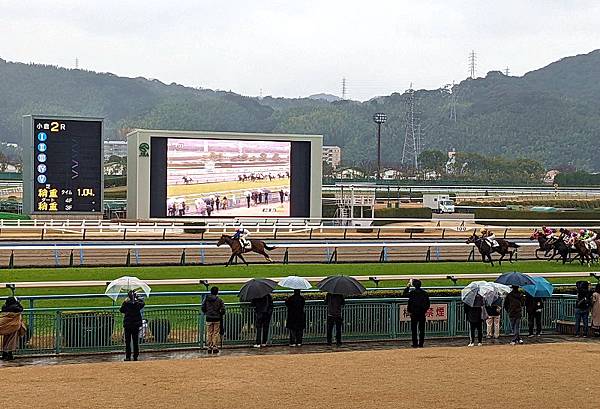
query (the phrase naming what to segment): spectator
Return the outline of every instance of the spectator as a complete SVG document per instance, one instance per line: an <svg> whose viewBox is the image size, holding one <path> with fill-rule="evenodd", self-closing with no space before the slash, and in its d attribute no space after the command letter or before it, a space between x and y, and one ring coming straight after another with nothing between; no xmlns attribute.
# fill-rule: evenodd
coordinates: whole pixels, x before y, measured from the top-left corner
<svg viewBox="0 0 600 409"><path fill-rule="evenodd" d="M247 204L247 208L250 208L251 206L251 193L247 191L246 193L245 191L245 195Z"/></svg>
<svg viewBox="0 0 600 409"><path fill-rule="evenodd" d="M592 295L592 306L591 310L592 320L592 327L596 334L600 331L600 282L596 286L594 291Z"/></svg>
<svg viewBox="0 0 600 409"><path fill-rule="evenodd" d="M287 298L285 302L287 309L287 315L286 326L290 333L290 346L293 347L302 345L303 334L306 323L304 307L305 305L305 298L301 295L300 290L296 289L293 295Z"/></svg>
<svg viewBox="0 0 600 409"><path fill-rule="evenodd" d="M474 305L470 306L465 303L464 306L464 310L467 320L470 325L470 341L468 346L471 347L475 345L475 333L477 330L477 345L480 346L482 345L482 329L483 321L482 317L483 313L483 308L484 301L482 296L478 294L475 298Z"/></svg>
<svg viewBox="0 0 600 409"><path fill-rule="evenodd" d="M217 212L219 209L220 211L220 207L221 201L220 199L217 195L215 202Z"/></svg>
<svg viewBox="0 0 600 409"><path fill-rule="evenodd" d="M534 326L535 328L535 335L540 336L542 328L541 320L542 316L542 311L544 304L542 298L534 297L526 293L525 305L528 318L528 327L529 331L528 336L533 338L534 334Z"/></svg>
<svg viewBox="0 0 600 409"><path fill-rule="evenodd" d="M209 354L219 354L220 336L221 324L225 311L225 306L223 301L218 296L219 291L218 287L215 286L211 288L210 293L203 301L201 308L206 317L207 326L206 330L207 338L207 349Z"/></svg>
<svg viewBox="0 0 600 409"><path fill-rule="evenodd" d="M225 195L222 200L222 208L223 210L227 210L229 203L228 199Z"/></svg>
<svg viewBox="0 0 600 409"><path fill-rule="evenodd" d="M486 310L488 317L486 322L487 330L487 338L489 339L493 338L495 340L499 338L500 332L500 319L502 303L502 298L497 297L490 306L486 306Z"/></svg>
<svg viewBox="0 0 600 409"><path fill-rule="evenodd" d="M273 310L273 300L271 295L267 293L264 297L251 300L251 304L255 311L256 342L254 346L256 348L265 347L267 343L270 323Z"/></svg>
<svg viewBox="0 0 600 409"><path fill-rule="evenodd" d="M403 293L403 297L408 297L407 313L409 313L411 320L412 344L412 348L422 348L424 344L426 318L426 314L430 307L430 301L427 292L421 288L421 281L416 279L411 279L408 284ZM411 291L411 286L414 286L414 290Z"/></svg>
<svg viewBox="0 0 600 409"><path fill-rule="evenodd" d="M124 314L123 322L126 353L125 361L131 361L132 352L131 345L133 342L133 360L137 362L139 354L139 332L142 325L142 319L141 310L144 308L145 302L132 290L128 292L128 296L120 308L120 312Z"/></svg>
<svg viewBox="0 0 600 409"><path fill-rule="evenodd" d="M578 281L577 284L577 299L575 309L575 336L578 337L580 336L580 325L583 320L583 337L587 337L589 329L589 313L592 302L589 290L589 283L585 281Z"/></svg>
<svg viewBox="0 0 600 409"><path fill-rule="evenodd" d="M2 360L14 360L14 353L17 349L19 338L27 332L21 316L23 309L22 305L19 302L14 296L10 296L6 300L4 305L2 306L0 316L0 334L3 340L2 345Z"/></svg>
<svg viewBox="0 0 600 409"><path fill-rule="evenodd" d="M345 303L344 295L328 293L325 298L325 302L327 305L327 323L326 321L327 329L327 345L332 346L333 330L334 325L336 329L336 345L341 347L342 341L341 342L343 318L342 313L342 308Z"/></svg>
<svg viewBox="0 0 600 409"><path fill-rule="evenodd" d="M523 296L519 291L519 286L512 286L512 290L506 297L504 304L504 308L507 312L509 316L511 331L513 337L511 341L510 345L522 344L523 342L520 337L520 323L522 312L522 308L524 303Z"/></svg>
<svg viewBox="0 0 600 409"><path fill-rule="evenodd" d="M213 207L209 204L207 204L206 209L207 216L210 217L213 211Z"/></svg>
<svg viewBox="0 0 600 409"><path fill-rule="evenodd" d="M284 191L282 190L279 191L280 203L283 203L284 201Z"/></svg>

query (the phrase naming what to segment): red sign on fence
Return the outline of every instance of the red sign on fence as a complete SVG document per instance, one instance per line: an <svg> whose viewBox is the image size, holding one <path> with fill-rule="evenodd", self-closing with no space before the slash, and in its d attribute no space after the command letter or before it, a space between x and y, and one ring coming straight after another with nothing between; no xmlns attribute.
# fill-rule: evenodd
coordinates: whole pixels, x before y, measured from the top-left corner
<svg viewBox="0 0 600 409"><path fill-rule="evenodd" d="M443 321L448 319L448 304L432 304L426 314L426 319L429 321ZM400 321L410 321L410 316L407 310L407 305L400 305Z"/></svg>

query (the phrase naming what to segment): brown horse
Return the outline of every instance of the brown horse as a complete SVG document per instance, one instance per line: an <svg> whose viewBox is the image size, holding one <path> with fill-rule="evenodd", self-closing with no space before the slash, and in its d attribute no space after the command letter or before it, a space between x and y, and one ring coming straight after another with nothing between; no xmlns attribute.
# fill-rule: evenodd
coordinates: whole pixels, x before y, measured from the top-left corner
<svg viewBox="0 0 600 409"><path fill-rule="evenodd" d="M498 238L495 240L499 243L497 247L492 247L487 240L482 237L480 237L474 232L466 241L467 244L474 244L478 249L482 257L482 261L485 263L487 257L488 263L489 261L493 267L494 263L490 255L495 252L501 255L498 261L499 265L501 265L501 263L506 254L509 254L509 262L512 263L513 255L516 250L509 250L512 248L516 249L520 247L518 244L502 239Z"/></svg>
<svg viewBox="0 0 600 409"><path fill-rule="evenodd" d="M242 254L252 252L260 254L264 256L269 262L273 261L266 252L265 250L273 250L276 248L267 245L263 241L250 239L251 249L244 248L241 244L240 240L231 236L223 234L217 242L217 246L220 246L226 243L231 249L232 254L225 266L229 266L232 262L235 257L239 257L247 266L248 264L242 255Z"/></svg>

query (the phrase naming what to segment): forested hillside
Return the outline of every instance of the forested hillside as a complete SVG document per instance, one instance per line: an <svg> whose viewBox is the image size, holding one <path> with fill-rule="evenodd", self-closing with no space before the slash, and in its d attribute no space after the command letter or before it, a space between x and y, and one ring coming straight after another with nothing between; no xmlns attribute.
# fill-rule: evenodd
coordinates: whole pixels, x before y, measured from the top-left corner
<svg viewBox="0 0 600 409"><path fill-rule="evenodd" d="M127 129L135 127L193 130L253 131L324 134L326 144L342 146L345 164L364 164L375 159L375 127L371 119L373 112L386 112L389 119L382 129L384 165L395 166L399 164L404 136L407 93L402 92L364 102L346 101L329 102L323 99L250 98L231 93L185 87L142 78L126 78L80 70L7 62L0 59L0 142L20 142L21 115L33 113L94 116L106 117L107 138L122 138ZM499 72L489 72L485 78L464 80L449 90L418 90L415 94L418 102L424 149L444 151L453 147L458 151L537 159L548 167L569 165L588 170L600 170L600 49L589 54L566 58L520 77L508 77ZM456 120L449 118L452 105L456 106Z"/></svg>

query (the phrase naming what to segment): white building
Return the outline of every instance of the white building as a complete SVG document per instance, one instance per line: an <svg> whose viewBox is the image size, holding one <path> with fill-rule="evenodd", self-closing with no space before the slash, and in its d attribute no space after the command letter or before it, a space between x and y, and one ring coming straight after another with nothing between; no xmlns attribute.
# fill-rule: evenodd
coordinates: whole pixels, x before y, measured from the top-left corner
<svg viewBox="0 0 600 409"><path fill-rule="evenodd" d="M104 159L107 160L110 156L127 157L127 141L104 141Z"/></svg>
<svg viewBox="0 0 600 409"><path fill-rule="evenodd" d="M341 148L338 146L323 146L322 151L322 157L323 162L327 163L335 169L340 165L341 161Z"/></svg>

